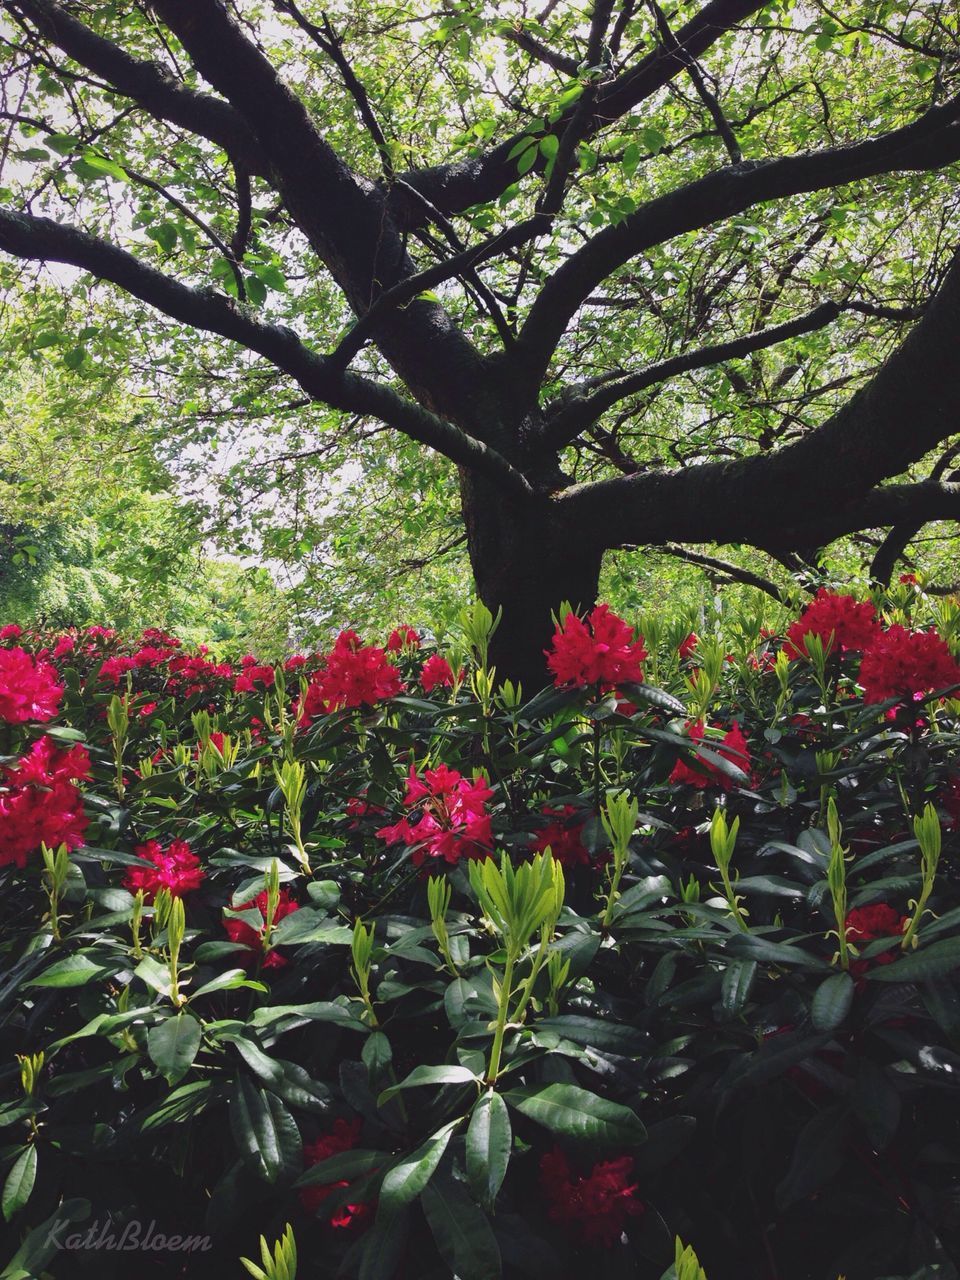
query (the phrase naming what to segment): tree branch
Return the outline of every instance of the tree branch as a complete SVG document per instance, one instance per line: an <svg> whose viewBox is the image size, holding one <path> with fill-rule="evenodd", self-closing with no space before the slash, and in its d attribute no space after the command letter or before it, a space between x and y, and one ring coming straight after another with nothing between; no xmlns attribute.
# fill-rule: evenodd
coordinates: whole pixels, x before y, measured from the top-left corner
<svg viewBox="0 0 960 1280"><path fill-rule="evenodd" d="M290 329L264 323L225 296L209 289L194 289L168 277L124 250L78 229L45 219L0 209L0 250L21 258L71 264L117 286L179 322L227 338L263 356L298 382L308 395L337 409L376 418L461 465L482 472L514 494L531 495L528 481L499 454L450 423L407 400L388 387L353 374L344 374L327 358L309 350Z"/></svg>
<svg viewBox="0 0 960 1280"><path fill-rule="evenodd" d="M950 519L960 517L960 484L933 481L877 487L888 477L897 475L956 431L955 405L960 399L960 362L956 357L960 325L960 258L956 258L923 316L869 382L821 426L785 448L731 462L706 464L672 472L650 472L568 488L554 498L559 514L603 546L670 541L698 543L746 542L756 546L789 550L802 546L821 546L854 529L893 525L909 519Z"/></svg>
<svg viewBox="0 0 960 1280"><path fill-rule="evenodd" d="M664 241L740 213L757 204L823 189L890 172L940 168L960 158L960 99L959 95L941 106L932 108L912 124L859 144L725 167L651 201L621 221L600 231L563 263L547 281L530 310L518 340L516 357L531 383L538 383L572 317L595 287L630 259Z"/></svg>
<svg viewBox="0 0 960 1280"><path fill-rule="evenodd" d="M403 179L422 193L448 216L497 198L517 179L517 164L509 154L524 135L518 132L477 158L405 173ZM592 121L584 136L594 135L622 117L685 69L687 64L675 49L667 49L660 45L634 67L612 80L597 96ZM677 43L687 55L697 58L740 22L763 7L767 0L709 0L695 17L676 32ZM391 207L406 226L415 226L423 218L422 210L396 201ZM575 105L553 123L550 131L559 135L568 125L575 110ZM534 165L532 172L537 173L543 169L543 161Z"/></svg>
<svg viewBox="0 0 960 1280"><path fill-rule="evenodd" d="M71 58L112 85L119 94L133 100L155 117L212 141L233 157L242 161L250 172L262 177L269 177L270 167L266 157L241 118L229 104L215 97L192 90L180 82L160 63L136 59L118 46L97 34L74 17L56 0L12 0L9 6L31 22L37 30Z"/></svg>
<svg viewBox="0 0 960 1280"><path fill-rule="evenodd" d="M784 605L790 602L777 585L773 581L735 564L715 557L695 552L676 544L668 543L660 545L653 545L646 549L655 553L668 555L694 565L724 574L728 579L757 588Z"/></svg>
<svg viewBox="0 0 960 1280"><path fill-rule="evenodd" d="M543 436L543 448L556 450L572 442L586 428L617 402L682 373L736 359L787 340L825 327L834 321L845 307L841 304L828 300L800 317L742 337L671 357L629 375L605 381L599 390L565 399L552 409L548 407Z"/></svg>

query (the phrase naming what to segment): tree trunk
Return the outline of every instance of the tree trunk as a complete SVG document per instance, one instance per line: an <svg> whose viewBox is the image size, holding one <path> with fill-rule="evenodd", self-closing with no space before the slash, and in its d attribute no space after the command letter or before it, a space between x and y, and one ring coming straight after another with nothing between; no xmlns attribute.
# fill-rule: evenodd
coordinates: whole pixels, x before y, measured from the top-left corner
<svg viewBox="0 0 960 1280"><path fill-rule="evenodd" d="M549 646L553 630L551 615L566 600L576 609L592 607L596 600L603 550L587 538L573 534L552 517L550 500L519 504L504 499L503 494L482 478L461 471L461 496L470 557L479 598L495 613L502 606L503 617L491 645L491 662L496 666L498 678L522 682L525 696L530 696L551 681L543 651Z"/></svg>

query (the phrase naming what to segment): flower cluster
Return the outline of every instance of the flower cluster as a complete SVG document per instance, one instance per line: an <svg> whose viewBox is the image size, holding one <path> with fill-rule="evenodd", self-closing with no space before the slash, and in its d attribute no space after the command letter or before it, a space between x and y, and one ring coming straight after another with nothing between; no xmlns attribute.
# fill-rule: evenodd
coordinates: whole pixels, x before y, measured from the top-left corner
<svg viewBox="0 0 960 1280"><path fill-rule="evenodd" d="M625 1156L615 1160L596 1163L588 1176L577 1176L573 1171L565 1154L556 1146L553 1151L542 1156L540 1163L541 1183L548 1206L548 1215L552 1220L574 1229L584 1242L609 1248L618 1243L630 1219L642 1213L645 1207L637 1194L637 1184L629 1182L634 1163L631 1157Z"/></svg>
<svg viewBox="0 0 960 1280"><path fill-rule="evenodd" d="M254 656L247 654L241 660L241 673L235 680L233 686L234 692L241 693L255 692L258 685L262 689L272 688L276 680L274 670L271 666L260 665Z"/></svg>
<svg viewBox="0 0 960 1280"><path fill-rule="evenodd" d="M641 662L647 655L642 636L635 638L634 629L610 611L607 605L601 604L592 611L585 621L571 612L555 630L551 649L545 651L548 669L553 673L555 686L584 687L597 684L639 683L643 678Z"/></svg>
<svg viewBox="0 0 960 1280"><path fill-rule="evenodd" d="M64 691L54 667L42 659L35 659L19 647L0 649L0 720L9 724L49 721L57 714Z"/></svg>
<svg viewBox="0 0 960 1280"><path fill-rule="evenodd" d="M706 728L702 722L687 722L686 728L691 741L697 744L703 743L715 753L749 775L751 768L751 759L747 742L738 724L734 723L720 741L705 739ZM679 758L670 775L670 782L676 784L684 783L702 789L712 786L719 786L728 791L738 784L713 762L698 757L691 765Z"/></svg>
<svg viewBox="0 0 960 1280"><path fill-rule="evenodd" d="M390 844L401 843L414 849L412 856L413 865L419 867L429 858L455 864L463 858L481 858L490 855L492 842L491 821L485 807L493 794L484 778L468 780L456 770L442 764L435 769L427 769L421 778L411 766L403 803L409 809L416 807L421 813L414 823L406 816L396 824L378 829L377 836Z"/></svg>
<svg viewBox="0 0 960 1280"><path fill-rule="evenodd" d="M908 702L914 696L960 683L960 668L942 637L935 631L911 631L899 625L893 625L877 635L864 655L860 668L859 681L864 689L865 702L879 702L893 698Z"/></svg>
<svg viewBox="0 0 960 1280"><path fill-rule="evenodd" d="M338 1118L330 1132L309 1143L305 1143L303 1150L305 1167L309 1168L336 1155L355 1148L360 1136L361 1122L358 1118L349 1122ZM344 1203L330 1213L329 1224L335 1228L355 1227L369 1219L372 1211L370 1203ZM330 1184L304 1187L300 1193L300 1201L309 1213L316 1213L334 1190L351 1185L348 1180L339 1180Z"/></svg>
<svg viewBox="0 0 960 1280"><path fill-rule="evenodd" d="M81 845L87 822L83 812L82 795L73 782L90 777L90 760L86 748L78 744L66 750L58 749L52 737L44 736L33 744L30 752L11 766L0 766L0 865L14 864L22 868L30 855L39 851L41 843L54 850L63 844L72 849Z"/></svg>
<svg viewBox="0 0 960 1280"><path fill-rule="evenodd" d="M205 877L199 859L192 851L188 843L175 838L165 851L156 839L135 847L134 852L144 863L144 867L129 867L123 886L133 893L143 889L146 902L152 903L161 889L165 889L174 897L179 897L198 888Z"/></svg>
<svg viewBox="0 0 960 1280"><path fill-rule="evenodd" d="M407 625L402 625L392 631L385 647L387 652L401 652L405 650L414 650L420 647L420 638L418 632L413 628Z"/></svg>
<svg viewBox="0 0 960 1280"><path fill-rule="evenodd" d="M880 629L872 602L859 602L851 595L833 593L822 587L804 610L800 618L792 623L787 630L784 651L791 660L807 656L806 637L811 634L820 638L826 651L829 645L831 652L862 651L872 643Z"/></svg>
<svg viewBox="0 0 960 1280"><path fill-rule="evenodd" d="M227 918L223 924L230 941L245 946L251 954L248 963L253 963L262 956L262 969L277 969L285 966L288 960L272 947L264 952L268 895L266 890L262 890L252 899L237 906L234 910L241 912L255 909L260 912L261 922L259 929L255 928L245 920L234 917ZM299 909L299 904L292 900L288 889L281 889L273 923L274 927L281 920Z"/></svg>
<svg viewBox="0 0 960 1280"><path fill-rule="evenodd" d="M438 687L449 688L453 686L455 677L452 669L447 659L438 654L433 654L423 664L420 677L420 683L425 693L429 693Z"/></svg>
<svg viewBox="0 0 960 1280"><path fill-rule="evenodd" d="M591 859L582 839L585 822L583 814L572 805L566 804L560 810L545 805L541 811L543 816L552 819L533 838L530 847L532 853L544 853L549 846L555 860L567 868L579 865L591 866Z"/></svg>
<svg viewBox="0 0 960 1280"><path fill-rule="evenodd" d="M323 668L314 675L300 711L300 720L305 723L320 713L370 706L403 692L405 688L397 668L390 664L383 649L373 646L364 646L356 632L349 630L340 633L330 654L325 657Z"/></svg>
<svg viewBox="0 0 960 1280"><path fill-rule="evenodd" d="M860 949L876 939L887 937L899 939L910 918L901 914L888 904L883 902L852 909L847 915L845 925L847 941ZM871 966L891 964L897 957L897 948L891 944L891 948L867 959L857 959L851 962L850 971L854 978L861 978Z"/></svg>

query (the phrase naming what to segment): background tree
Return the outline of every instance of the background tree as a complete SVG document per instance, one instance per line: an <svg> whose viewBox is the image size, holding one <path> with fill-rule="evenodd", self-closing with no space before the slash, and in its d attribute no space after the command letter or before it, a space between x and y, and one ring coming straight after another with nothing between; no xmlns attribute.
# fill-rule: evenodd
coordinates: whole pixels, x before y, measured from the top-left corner
<svg viewBox="0 0 960 1280"><path fill-rule="evenodd" d="M138 352L152 386L182 387L183 442L239 458L220 478L243 502L248 526L266 505L286 488L286 469L335 455L353 437L361 464L384 426L457 466L466 547L481 597L506 609L496 657L502 672L538 679L551 606L594 599L604 554L617 548L713 543L757 548L788 567L817 561L820 549L846 534L870 539L873 574L886 578L912 537L932 521L955 521L960 504L955 468L960 266L951 266L960 137L960 38L954 5L893 0L794 5L788 0L710 0L704 4L598 0L590 6L460 3L447 7L184 0L90 6L53 0L3 0L3 186L0 240L19 290L37 260L71 264L64 282L110 309L94 282L108 282L132 299L112 324L95 326L64 353L74 369ZM430 465L429 491L443 492L449 473Z"/></svg>

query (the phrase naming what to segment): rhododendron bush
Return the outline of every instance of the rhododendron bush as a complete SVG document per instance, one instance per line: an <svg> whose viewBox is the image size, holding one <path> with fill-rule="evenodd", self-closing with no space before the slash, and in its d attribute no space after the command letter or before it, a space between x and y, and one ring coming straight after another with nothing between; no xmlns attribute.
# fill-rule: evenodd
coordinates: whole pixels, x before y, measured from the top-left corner
<svg viewBox="0 0 960 1280"><path fill-rule="evenodd" d="M825 590L790 616L621 620L603 605L584 615L562 609L537 691L501 683L486 661L493 620L480 605L463 612L461 633L441 648L409 625L385 629L378 642L345 629L323 653L294 654L279 666L187 648L157 630L133 641L99 627L67 634L0 631L0 1179L10 1275L129 1277L130 1257L105 1250L64 1252L58 1224L152 1222L165 1234L207 1239L203 1254L138 1259L146 1274L228 1276L291 1223L304 1276L396 1279L676 1275L681 1240L691 1242L711 1280L957 1276L960 1176L960 732L960 608L901 583L887 596L861 600Z"/></svg>

